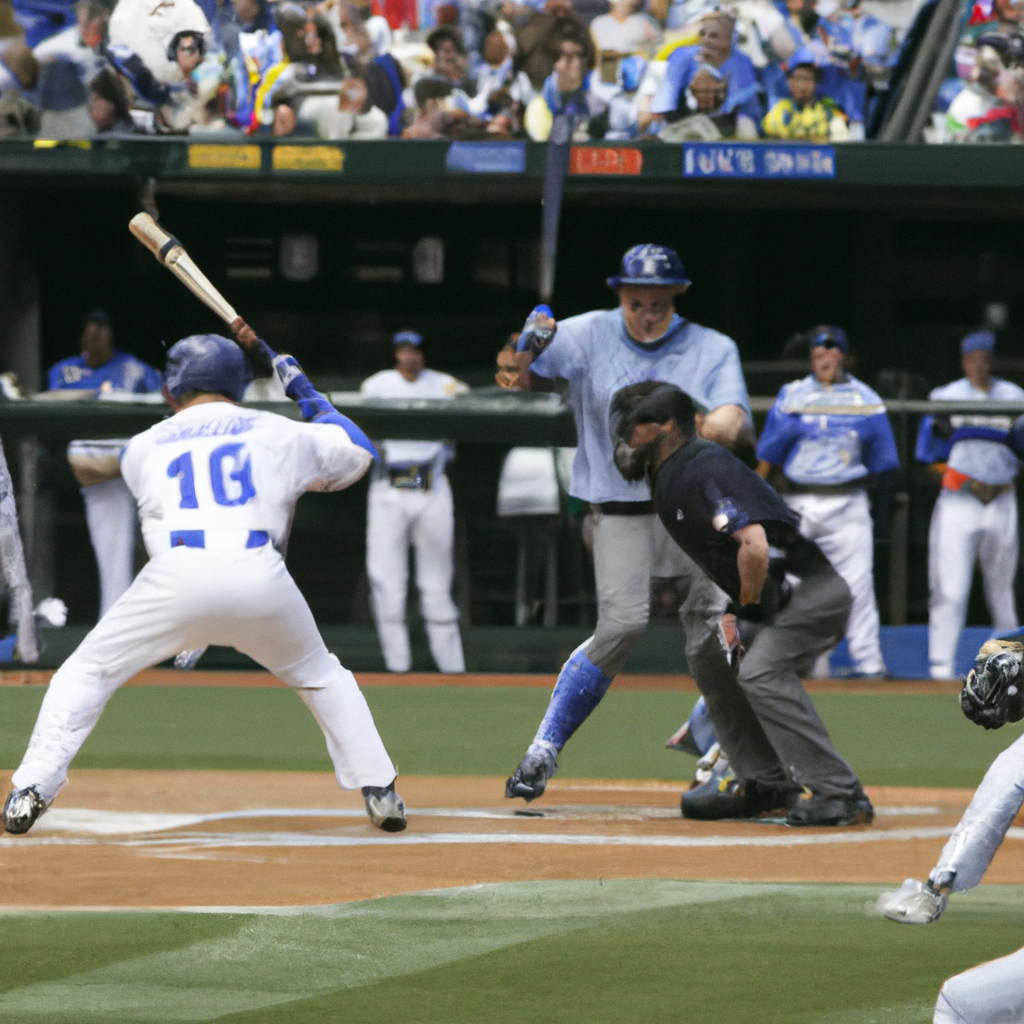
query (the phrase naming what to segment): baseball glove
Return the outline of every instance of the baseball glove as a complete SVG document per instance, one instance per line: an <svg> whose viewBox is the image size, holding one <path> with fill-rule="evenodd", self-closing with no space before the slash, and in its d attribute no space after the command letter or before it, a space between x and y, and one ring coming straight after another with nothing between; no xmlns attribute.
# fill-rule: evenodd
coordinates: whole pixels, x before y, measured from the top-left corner
<svg viewBox="0 0 1024 1024"><path fill-rule="evenodd" d="M987 729L998 729L1009 721L1019 721L1024 715L1024 700L1020 691L1021 662L1024 657L1024 644L1007 640L990 640L980 648L974 667L965 678L960 695L961 708L966 717Z"/></svg>

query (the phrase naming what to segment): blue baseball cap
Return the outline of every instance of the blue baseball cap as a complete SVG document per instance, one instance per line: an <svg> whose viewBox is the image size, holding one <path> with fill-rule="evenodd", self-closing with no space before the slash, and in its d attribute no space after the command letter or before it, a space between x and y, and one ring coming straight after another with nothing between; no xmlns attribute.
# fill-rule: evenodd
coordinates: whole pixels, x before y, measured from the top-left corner
<svg viewBox="0 0 1024 1024"><path fill-rule="evenodd" d="M413 330L403 330L396 333L393 337L392 341L395 346L406 345L411 345L419 348L423 343L423 336L419 333Z"/></svg>
<svg viewBox="0 0 1024 1024"><path fill-rule="evenodd" d="M164 383L169 394L176 399L191 390L223 394L234 401L241 401L249 378L246 359L241 349L235 342L217 334L201 334L187 337L177 342L168 352Z"/></svg>
<svg viewBox="0 0 1024 1024"><path fill-rule="evenodd" d="M653 244L643 244L632 247L622 257L620 273L607 279L608 286L614 290L624 285L655 286L673 286L682 287L689 286L691 282L677 253L669 247Z"/></svg>
<svg viewBox="0 0 1024 1024"><path fill-rule="evenodd" d="M962 339L960 347L962 356L970 352L980 350L993 351L995 344L995 336L993 332L989 330L979 330L969 334Z"/></svg>
<svg viewBox="0 0 1024 1024"><path fill-rule="evenodd" d="M848 355L848 341L846 333L841 327L829 325L822 325L812 329L810 347L824 346L836 348Z"/></svg>

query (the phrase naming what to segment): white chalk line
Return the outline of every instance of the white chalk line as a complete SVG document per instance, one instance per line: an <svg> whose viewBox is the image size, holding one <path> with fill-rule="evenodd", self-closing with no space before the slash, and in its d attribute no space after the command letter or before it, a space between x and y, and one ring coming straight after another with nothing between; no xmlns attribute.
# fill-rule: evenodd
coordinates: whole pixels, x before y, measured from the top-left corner
<svg viewBox="0 0 1024 1024"><path fill-rule="evenodd" d="M776 847L823 846L928 840L949 837L952 827L927 827L883 830L866 828L856 831L807 832L788 828L775 835L743 836L712 835L706 836L657 836L544 833L422 833L413 831L397 835L335 835L294 832L187 833L178 835L117 840L65 836L25 837L16 841L21 845L44 846L83 846L100 844L144 850L158 851L247 848L321 848L428 845L531 845L655 847L670 848ZM1024 829L1011 829L1008 838L1024 839Z"/></svg>

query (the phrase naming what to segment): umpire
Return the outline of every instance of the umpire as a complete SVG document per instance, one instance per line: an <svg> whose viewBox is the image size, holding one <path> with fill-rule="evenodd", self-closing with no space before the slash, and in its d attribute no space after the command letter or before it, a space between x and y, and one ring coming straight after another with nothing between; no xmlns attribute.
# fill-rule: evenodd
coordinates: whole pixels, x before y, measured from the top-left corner
<svg viewBox="0 0 1024 1024"><path fill-rule="evenodd" d="M720 445L697 437L695 406L689 396L673 385L650 381L620 389L611 402L611 423L616 465L626 479L650 478L656 512L673 539L730 598L747 650L737 674L742 694L775 751L775 764L766 764L752 778L715 777L683 796L684 815L702 818L747 817L788 805L787 825L828 826L868 823L873 819L873 808L853 770L836 751L799 677L843 635L851 607L850 590L814 542L799 534L797 518L765 481ZM704 693L724 749L741 742L746 708L723 707L719 693Z"/></svg>

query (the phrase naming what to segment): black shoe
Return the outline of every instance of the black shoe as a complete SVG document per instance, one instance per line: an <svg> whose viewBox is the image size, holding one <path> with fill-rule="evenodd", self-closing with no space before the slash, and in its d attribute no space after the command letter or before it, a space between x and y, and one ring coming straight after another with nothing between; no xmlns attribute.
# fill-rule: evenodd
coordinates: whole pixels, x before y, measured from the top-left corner
<svg viewBox="0 0 1024 1024"><path fill-rule="evenodd" d="M781 813L789 807L795 795L790 788L767 785L754 780L739 780L730 769L725 775L714 775L706 781L683 793L680 804L683 817L695 820L717 820L735 818L753 818L774 811Z"/></svg>
<svg viewBox="0 0 1024 1024"><path fill-rule="evenodd" d="M544 794L548 782L557 769L556 756L557 750L551 742L536 741L531 744L519 765L506 782L505 795L507 799L522 797L528 803Z"/></svg>
<svg viewBox="0 0 1024 1024"><path fill-rule="evenodd" d="M786 817L786 824L792 826L846 826L860 824L869 824L873 821L874 813L870 800L863 794L857 797L830 796L806 791L796 800Z"/></svg>
<svg viewBox="0 0 1024 1024"><path fill-rule="evenodd" d="M36 820L46 809L46 805L34 786L25 789L15 790L8 795L3 810L3 821L5 830L12 834L22 834L27 833Z"/></svg>

